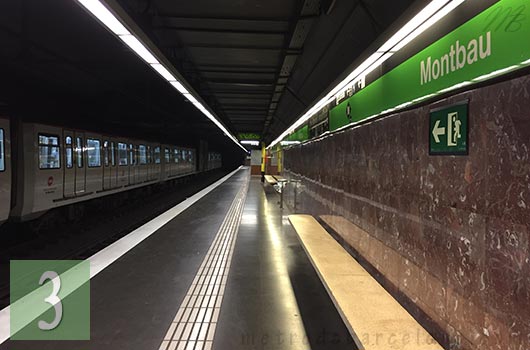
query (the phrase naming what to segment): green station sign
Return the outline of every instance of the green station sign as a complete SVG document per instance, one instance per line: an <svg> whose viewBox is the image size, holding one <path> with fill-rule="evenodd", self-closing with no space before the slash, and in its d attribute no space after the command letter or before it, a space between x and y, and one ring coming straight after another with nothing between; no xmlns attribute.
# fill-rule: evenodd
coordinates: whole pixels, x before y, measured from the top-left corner
<svg viewBox="0 0 530 350"><path fill-rule="evenodd" d="M414 105L425 100L461 87L473 85L515 70L530 66L530 0L501 0L440 39L419 52L332 109L330 113L330 131L335 130L349 124Z"/></svg>
<svg viewBox="0 0 530 350"><path fill-rule="evenodd" d="M429 142L429 153L432 155L468 155L468 101L466 101L454 105L431 110L430 113Z"/></svg>
<svg viewBox="0 0 530 350"><path fill-rule="evenodd" d="M330 110L329 119L329 127L331 131L407 107L413 106L426 100L465 86L469 87L482 82L519 69L530 66L530 0L501 0L430 45L365 87L355 92L351 97L341 100L339 104Z"/></svg>
<svg viewBox="0 0 530 350"><path fill-rule="evenodd" d="M239 133L238 135L238 139L241 140L259 140L261 139L261 135L256 133Z"/></svg>

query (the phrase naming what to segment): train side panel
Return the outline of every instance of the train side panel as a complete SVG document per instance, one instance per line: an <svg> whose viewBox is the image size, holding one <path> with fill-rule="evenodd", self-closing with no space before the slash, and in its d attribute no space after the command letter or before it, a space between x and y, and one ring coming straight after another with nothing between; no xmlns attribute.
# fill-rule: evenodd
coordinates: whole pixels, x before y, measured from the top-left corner
<svg viewBox="0 0 530 350"><path fill-rule="evenodd" d="M8 119L0 118L0 224L8 219L11 207L11 187L12 183L11 154L10 124Z"/></svg>

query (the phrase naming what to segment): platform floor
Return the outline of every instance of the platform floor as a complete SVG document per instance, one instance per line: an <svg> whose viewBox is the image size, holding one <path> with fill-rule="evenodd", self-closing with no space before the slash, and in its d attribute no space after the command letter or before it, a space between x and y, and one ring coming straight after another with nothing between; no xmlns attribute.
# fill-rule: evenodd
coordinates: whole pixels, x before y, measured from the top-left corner
<svg viewBox="0 0 530 350"><path fill-rule="evenodd" d="M327 293L315 272L286 217L289 213L287 209L279 210L277 193L265 190L258 177L251 177L248 168L239 171L220 186L193 205L91 280L91 341L44 341L8 341L0 346L0 350L47 349L141 350L154 349L279 349L353 349L354 343ZM204 320L200 327L189 324L187 343L179 342L186 329L184 317ZM198 292L202 276L212 281L207 292ZM211 287L218 299L202 303L204 310L200 308L200 300L211 294ZM218 261L223 270L217 268L213 274L207 271L212 261ZM195 301L195 314L185 311ZM197 277L197 271L203 271L203 275Z"/></svg>

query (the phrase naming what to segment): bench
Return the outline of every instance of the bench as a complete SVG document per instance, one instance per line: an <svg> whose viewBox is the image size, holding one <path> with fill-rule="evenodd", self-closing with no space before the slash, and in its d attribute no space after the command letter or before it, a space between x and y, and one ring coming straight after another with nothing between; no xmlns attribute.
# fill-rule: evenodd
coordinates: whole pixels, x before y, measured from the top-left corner
<svg viewBox="0 0 530 350"><path fill-rule="evenodd" d="M265 181L269 184L273 186L276 185L278 181L276 180L274 176L270 175L265 175Z"/></svg>
<svg viewBox="0 0 530 350"><path fill-rule="evenodd" d="M289 219L299 238L304 249L359 349L372 350L444 350L415 319L319 224L311 215L290 215Z"/></svg>

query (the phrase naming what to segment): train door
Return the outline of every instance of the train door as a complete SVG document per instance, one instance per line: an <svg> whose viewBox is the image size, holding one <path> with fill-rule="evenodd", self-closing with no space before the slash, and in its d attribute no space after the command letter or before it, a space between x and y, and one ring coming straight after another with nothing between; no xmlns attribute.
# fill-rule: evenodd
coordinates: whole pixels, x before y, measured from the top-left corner
<svg viewBox="0 0 530 350"><path fill-rule="evenodd" d="M111 158L110 151L111 153L110 143L108 140L104 140L103 143L103 188L104 190L108 190L112 188L111 182L112 174Z"/></svg>
<svg viewBox="0 0 530 350"><path fill-rule="evenodd" d="M0 204L0 223L8 219L11 206L11 173L11 162L10 164L11 156L10 147L11 143L10 136L10 124L9 120L0 118Z"/></svg>
<svg viewBox="0 0 530 350"><path fill-rule="evenodd" d="M84 133L80 132L74 132L74 154L75 164L74 168L75 170L75 194L78 195L84 193L86 189L86 173L85 160L84 137Z"/></svg>
<svg viewBox="0 0 530 350"><path fill-rule="evenodd" d="M127 143L117 142L117 149L118 171L118 186L127 186L129 183L129 173Z"/></svg>
<svg viewBox="0 0 530 350"><path fill-rule="evenodd" d="M161 161L162 163L161 154L161 147L159 146L155 146L154 151L154 169L153 180L157 180L158 181L161 177Z"/></svg>
<svg viewBox="0 0 530 350"><path fill-rule="evenodd" d="M171 177L171 166L172 168L171 154L170 149L167 147L165 147L164 150L164 166L165 174L164 178L166 179Z"/></svg>
<svg viewBox="0 0 530 350"><path fill-rule="evenodd" d="M137 173L136 175L137 169L136 152L133 144L129 144L129 184L136 184L137 180Z"/></svg>
<svg viewBox="0 0 530 350"><path fill-rule="evenodd" d="M64 168L63 191L63 196L66 198L75 196L75 179L74 156L74 135L72 131L65 130L63 131L64 151Z"/></svg>
<svg viewBox="0 0 530 350"><path fill-rule="evenodd" d="M178 159L179 157L178 150L179 149L175 148L173 150L173 163L174 163L172 167L172 176L175 176L179 174L179 169L178 171L179 163Z"/></svg>
<svg viewBox="0 0 530 350"><path fill-rule="evenodd" d="M110 176L111 188L116 188L117 186L117 152L116 153L117 147L116 143L114 140L110 140L110 149L109 153L110 157Z"/></svg>
<svg viewBox="0 0 530 350"><path fill-rule="evenodd" d="M147 148L145 145L141 144L139 145L138 146L138 158L137 162L138 174L138 183L147 181Z"/></svg>
<svg viewBox="0 0 530 350"><path fill-rule="evenodd" d="M147 162L146 181L150 181L151 180L152 168L152 151L151 146L146 146Z"/></svg>

